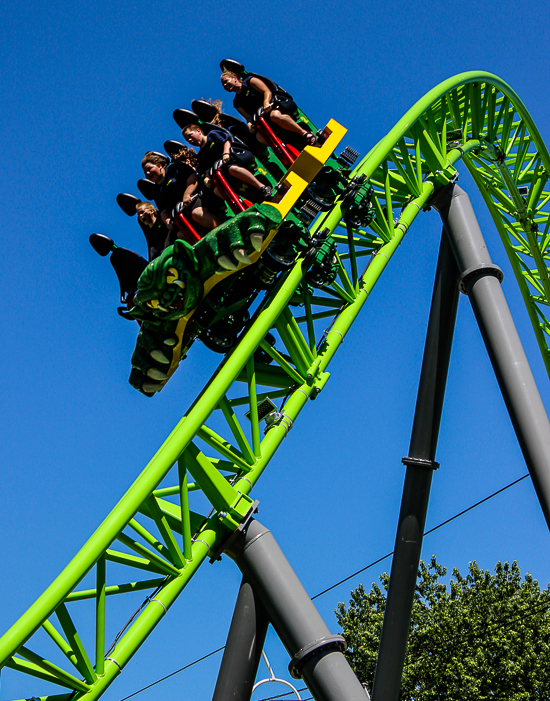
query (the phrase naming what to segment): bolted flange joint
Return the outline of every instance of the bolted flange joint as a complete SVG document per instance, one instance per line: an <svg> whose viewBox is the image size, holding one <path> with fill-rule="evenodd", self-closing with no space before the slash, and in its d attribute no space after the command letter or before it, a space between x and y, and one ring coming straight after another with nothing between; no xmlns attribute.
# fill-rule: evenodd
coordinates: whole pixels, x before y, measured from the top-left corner
<svg viewBox="0 0 550 701"><path fill-rule="evenodd" d="M491 276L496 277L501 284L504 276L504 275L501 269L497 265L491 264L482 264L468 269L459 277L459 290L464 294L468 295L467 288L469 283L474 279L486 276Z"/></svg>
<svg viewBox="0 0 550 701"><path fill-rule="evenodd" d="M438 462L425 459L418 458L412 457L404 457L401 462L406 466L417 467L421 467L434 470L438 469L440 465Z"/></svg>
<svg viewBox="0 0 550 701"><path fill-rule="evenodd" d="M307 645L294 654L288 668L292 678L297 679L301 679L301 669L306 662L321 651L330 650L334 650L342 652L346 652L347 646L343 636L336 634L318 639Z"/></svg>

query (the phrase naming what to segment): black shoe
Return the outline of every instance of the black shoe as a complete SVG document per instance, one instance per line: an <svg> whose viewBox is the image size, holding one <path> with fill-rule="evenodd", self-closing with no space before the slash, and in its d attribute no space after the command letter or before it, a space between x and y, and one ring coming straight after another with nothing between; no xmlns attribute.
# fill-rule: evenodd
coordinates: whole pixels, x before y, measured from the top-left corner
<svg viewBox="0 0 550 701"><path fill-rule="evenodd" d="M272 188L269 186L262 186L259 191L262 196L267 199L268 198L272 197L273 192Z"/></svg>

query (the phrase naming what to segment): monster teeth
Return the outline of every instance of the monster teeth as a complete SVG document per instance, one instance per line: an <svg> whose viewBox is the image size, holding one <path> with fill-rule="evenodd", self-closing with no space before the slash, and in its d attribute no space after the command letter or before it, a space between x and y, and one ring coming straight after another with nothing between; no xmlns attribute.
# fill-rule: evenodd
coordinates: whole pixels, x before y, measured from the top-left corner
<svg viewBox="0 0 550 701"><path fill-rule="evenodd" d="M159 310L163 312L169 312L169 309L168 309L164 307L163 308L160 304L157 306L157 310Z"/></svg>
<svg viewBox="0 0 550 701"><path fill-rule="evenodd" d="M163 381L168 379L168 376L164 373L156 368L151 368L147 370L147 376L154 380Z"/></svg>
<svg viewBox="0 0 550 701"><path fill-rule="evenodd" d="M146 393L153 393L158 391L161 389L161 385L160 385L156 383L155 384L151 383L143 383L142 386L142 391Z"/></svg>
<svg viewBox="0 0 550 701"><path fill-rule="evenodd" d="M161 363L166 364L170 364L170 361L166 356L161 350L155 349L150 352L150 356L155 360Z"/></svg>
<svg viewBox="0 0 550 701"><path fill-rule="evenodd" d="M237 266L230 260L228 256L222 255L217 260L218 264L223 268L227 270L237 270Z"/></svg>
<svg viewBox="0 0 550 701"><path fill-rule="evenodd" d="M164 339L164 344L170 347L177 345L178 339L174 337L169 337L171 338Z"/></svg>
<svg viewBox="0 0 550 701"><path fill-rule="evenodd" d="M244 250L245 249L237 249L233 251L234 258L245 265L250 265L252 262Z"/></svg>
<svg viewBox="0 0 550 701"><path fill-rule="evenodd" d="M172 284L174 284L181 288L181 289L185 289L185 284L183 281L179 280L173 280Z"/></svg>
<svg viewBox="0 0 550 701"><path fill-rule="evenodd" d="M263 241L263 235L259 233L255 233L250 236L250 241L255 251L259 252L261 249Z"/></svg>

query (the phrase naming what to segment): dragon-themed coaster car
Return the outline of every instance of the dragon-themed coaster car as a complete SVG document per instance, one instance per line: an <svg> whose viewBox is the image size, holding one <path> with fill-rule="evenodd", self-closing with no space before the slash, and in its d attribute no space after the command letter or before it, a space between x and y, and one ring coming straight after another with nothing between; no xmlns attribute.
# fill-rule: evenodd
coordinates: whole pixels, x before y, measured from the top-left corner
<svg viewBox="0 0 550 701"><path fill-rule="evenodd" d="M321 231L312 236L308 228L319 214L330 209L337 200L346 204L346 222L354 226L366 226L375 214L370 204L371 185L350 178L351 168L359 154L347 146L337 157L334 152L347 130L332 119L322 131L317 128L292 100L295 132L283 128L269 117L269 111L261 107L245 122L221 111L221 103L194 99L190 109L176 109L173 116L183 135L201 130L204 135L217 130L216 140L230 142L229 155L225 146L224 159L213 162L205 174L189 160L189 150L179 139L164 142L166 154L150 151L166 163L166 185L196 174L204 181L195 195L197 206L214 204L220 224L210 231L192 213L193 207L178 200L170 204L173 227L169 232L161 219L157 199L159 185L142 177L136 185L144 199L157 203L158 209L128 193L119 194L116 201L127 215L135 217L137 209L149 206L159 215L154 223L142 210L137 219L148 243L149 263L130 250L118 248L110 238L94 233L89 239L98 254L111 256L111 262L120 281L122 304L119 315L138 321L140 328L132 361L130 384L148 397L161 390L197 337L214 352L228 353L254 313L258 312L280 276L293 265L298 255L308 251L308 284L321 287L332 283L337 271L335 242ZM261 80L273 95L273 106L292 97L264 75L246 73L243 65L228 58L220 63L222 70ZM251 173L256 186L231 176L232 162Z"/></svg>
<svg viewBox="0 0 550 701"><path fill-rule="evenodd" d="M225 353L235 345L237 337L249 319L249 309L260 292L270 289L281 272L291 266L298 253L310 248L311 238L300 213L301 203L309 200L307 189L327 163L347 130L332 119L323 132L324 136L316 146L306 146L280 181L273 201L254 205L205 235L194 246L178 239L150 263L140 276L133 306L128 313L142 323L132 361L130 384L149 397L162 389L197 336L211 349ZM218 262L220 256L231 257L234 250L246 250L248 264L233 258L235 270L220 269ZM326 255L332 257L335 253L328 247Z"/></svg>

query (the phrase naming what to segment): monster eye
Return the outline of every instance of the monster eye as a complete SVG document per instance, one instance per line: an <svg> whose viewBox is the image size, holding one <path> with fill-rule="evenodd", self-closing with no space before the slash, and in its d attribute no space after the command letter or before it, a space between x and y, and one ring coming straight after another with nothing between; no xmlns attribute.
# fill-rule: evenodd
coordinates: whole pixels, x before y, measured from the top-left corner
<svg viewBox="0 0 550 701"><path fill-rule="evenodd" d="M183 289L185 288L185 283L179 279L179 275L177 269L173 267L168 269L168 274L166 280L168 284L174 284Z"/></svg>
<svg viewBox="0 0 550 701"><path fill-rule="evenodd" d="M148 299L147 304L150 308L154 309L158 308L159 304L159 300L149 300Z"/></svg>
<svg viewBox="0 0 550 701"><path fill-rule="evenodd" d="M168 274L166 280L168 284L172 284L175 280L179 279L179 275L177 269L171 266L168 270Z"/></svg>

